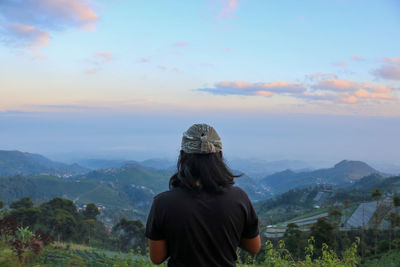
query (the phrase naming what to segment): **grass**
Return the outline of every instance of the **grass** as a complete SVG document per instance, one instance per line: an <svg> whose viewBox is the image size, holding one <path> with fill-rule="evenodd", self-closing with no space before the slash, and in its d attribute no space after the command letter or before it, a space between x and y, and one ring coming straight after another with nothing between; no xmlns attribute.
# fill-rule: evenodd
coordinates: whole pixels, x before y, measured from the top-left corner
<svg viewBox="0 0 400 267"><path fill-rule="evenodd" d="M366 258L363 261L365 262L360 266L371 267L380 266L395 267L400 266L400 251L396 250L398 251L393 250L393 251Z"/></svg>
<svg viewBox="0 0 400 267"><path fill-rule="evenodd" d="M293 221L310 217L321 214L325 212L327 212L332 208L328 207L324 207L326 208L315 209L301 215L293 218L287 221Z"/></svg>

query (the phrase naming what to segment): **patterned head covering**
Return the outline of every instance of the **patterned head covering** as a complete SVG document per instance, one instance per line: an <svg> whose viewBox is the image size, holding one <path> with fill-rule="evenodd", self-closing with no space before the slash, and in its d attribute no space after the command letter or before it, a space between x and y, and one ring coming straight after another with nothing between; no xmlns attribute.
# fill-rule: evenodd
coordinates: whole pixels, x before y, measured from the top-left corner
<svg viewBox="0 0 400 267"><path fill-rule="evenodd" d="M214 153L222 151L222 143L220 138L218 134L213 127L206 124L193 124L187 131L183 133L181 148L185 153L190 153L205 154Z"/></svg>

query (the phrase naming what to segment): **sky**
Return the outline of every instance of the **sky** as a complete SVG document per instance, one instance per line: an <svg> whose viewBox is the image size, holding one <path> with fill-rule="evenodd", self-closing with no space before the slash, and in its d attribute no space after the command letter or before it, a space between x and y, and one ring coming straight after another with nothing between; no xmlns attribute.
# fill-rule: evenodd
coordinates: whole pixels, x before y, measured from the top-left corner
<svg viewBox="0 0 400 267"><path fill-rule="evenodd" d="M397 164L400 153L400 102L400 2L395 0L325 0L285 1L259 0L147 1L117 0L0 0L0 137L0 149L12 149L40 153L62 160L83 157L117 157L143 159L150 157L175 157L178 152L181 135L192 123L205 122L213 125L223 138L224 149L229 156L242 158L325 160L333 162L345 158Z"/></svg>

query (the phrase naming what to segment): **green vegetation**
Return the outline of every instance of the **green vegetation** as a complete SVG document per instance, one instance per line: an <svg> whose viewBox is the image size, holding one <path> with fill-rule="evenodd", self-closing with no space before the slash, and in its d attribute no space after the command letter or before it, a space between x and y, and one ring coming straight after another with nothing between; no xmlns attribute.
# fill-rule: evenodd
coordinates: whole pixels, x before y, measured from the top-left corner
<svg viewBox="0 0 400 267"><path fill-rule="evenodd" d="M37 203L50 200L56 197L61 197L73 200L75 204L81 207L85 204L92 203L106 207L107 210L101 219L110 219L112 224L118 223L119 219L125 216L131 219L140 219L145 220L147 212L155 194L167 189L168 181L171 171L156 170L142 167L136 164L127 164L120 168L96 171L91 172L87 174L66 179L50 175L36 175L5 177L0 177L0 199L5 201L6 204L10 204L15 200L25 197L29 197Z"/></svg>
<svg viewBox="0 0 400 267"><path fill-rule="evenodd" d="M149 260L147 247L144 235L144 225L139 221L132 221L123 218L110 231L106 230L102 222L98 221L99 211L96 205L92 203L88 204L84 210L79 211L72 201L60 198L55 198L36 207L30 198L25 197L12 203L9 210L2 214L6 217L0 220L0 266L7 266L154 266ZM251 255L243 251L238 251L238 266L373 266L390 266L398 261L400 254L400 221L394 220L391 232L381 230L377 236L374 230L364 230L362 239L358 238L361 232L341 232L337 229L341 213L340 209L331 209L328 218L319 218L315 224L311 227L309 232L304 232L294 223L288 225L282 240L276 239L265 240L261 250L257 255ZM392 237L390 250L387 237L390 233ZM57 242L53 242L52 236L56 237ZM376 255L374 245L377 241ZM365 256L360 257L364 250Z"/></svg>
<svg viewBox="0 0 400 267"><path fill-rule="evenodd" d="M295 220L308 217L329 211L333 205L342 205L346 202L346 206L342 213L348 217L361 202L373 201L376 197L371 195L378 189L383 194L394 194L400 191L400 176L387 178L384 179L378 175L374 174L363 178L358 181L351 186L343 188L332 188L332 186L321 185L313 187L292 189L271 199L256 202L254 205L257 213L264 224L274 224L289 220ZM321 194L318 199L316 195Z"/></svg>
<svg viewBox="0 0 400 267"><path fill-rule="evenodd" d="M10 151L0 150L0 176L26 175L35 174L40 174L45 173L54 175L62 177L68 177L74 175L82 174L88 172L89 170L76 164L70 165L52 161L40 155L17 151Z"/></svg>

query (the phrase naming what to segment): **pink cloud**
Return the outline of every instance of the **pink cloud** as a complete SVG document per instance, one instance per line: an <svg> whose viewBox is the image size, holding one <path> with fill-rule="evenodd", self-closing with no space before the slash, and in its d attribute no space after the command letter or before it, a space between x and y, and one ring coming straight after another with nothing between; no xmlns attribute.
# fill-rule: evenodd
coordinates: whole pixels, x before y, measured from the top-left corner
<svg viewBox="0 0 400 267"><path fill-rule="evenodd" d="M338 91L347 92L353 92L359 90L365 90L376 93L391 93L392 91L393 90L389 87L384 85L374 85L370 83L366 82L358 82L349 80L337 79L328 78L317 83L312 86L313 89Z"/></svg>
<svg viewBox="0 0 400 267"><path fill-rule="evenodd" d="M306 74L306 79L313 80L320 79L335 78L335 79L339 76L335 73L324 73L318 72L313 74L307 75Z"/></svg>
<svg viewBox="0 0 400 267"><path fill-rule="evenodd" d="M98 19L98 15L93 11L92 6L95 6L91 0L41 0L41 6L43 11L53 16L57 16L59 20L61 18L65 21L81 26L85 29L93 29L95 23Z"/></svg>
<svg viewBox="0 0 400 267"><path fill-rule="evenodd" d="M365 61L365 58L358 56L353 56L351 59L354 61Z"/></svg>
<svg viewBox="0 0 400 267"><path fill-rule="evenodd" d="M326 102L352 104L361 102L381 100L385 101L390 100L395 100L396 98L391 96L392 90L390 87L383 85L376 85L369 83L357 82L355 81L328 78L317 82L307 88L305 85L299 82L278 81L272 82L263 82L255 83L244 81L224 81L216 83L213 88L203 88L197 89L197 91L206 92L218 95L236 95L259 96L270 97L274 95L283 95L293 97L300 100L313 101L322 101ZM326 75L320 73L316 73L315 78L326 77Z"/></svg>
<svg viewBox="0 0 400 267"><path fill-rule="evenodd" d="M231 49L229 47L223 46L221 48L222 50L227 52L231 52Z"/></svg>
<svg viewBox="0 0 400 267"><path fill-rule="evenodd" d="M173 68L172 71L176 73L179 73L181 71L177 68Z"/></svg>
<svg viewBox="0 0 400 267"><path fill-rule="evenodd" d="M95 55L96 60L96 64L103 64L109 61L113 60L113 58L110 52L97 52Z"/></svg>
<svg viewBox="0 0 400 267"><path fill-rule="evenodd" d="M222 4L222 8L221 12L217 15L217 18L226 18L231 16L237 9L239 5L238 0L220 0L221 4Z"/></svg>
<svg viewBox="0 0 400 267"><path fill-rule="evenodd" d="M389 62L400 63L400 58L394 57L392 58L383 58L382 61L385 62Z"/></svg>
<svg viewBox="0 0 400 267"><path fill-rule="evenodd" d="M0 10L0 18L2 18L0 25L0 30L5 28L5 37L2 41L13 46L22 46L30 49L38 56L42 57L38 51L40 46L48 45L49 40L53 31L61 31L70 28L94 29L95 25L99 17L93 9L95 5L92 0L31 0L27 1L3 1Z"/></svg>
<svg viewBox="0 0 400 267"><path fill-rule="evenodd" d="M243 81L221 81L223 82L216 83L214 88L201 88L196 90L222 95L238 95L271 96L276 93L277 94L284 94L293 95L303 93L306 89L301 83L297 82L290 82L282 81L274 82L258 83L254 83Z"/></svg>
<svg viewBox="0 0 400 267"><path fill-rule="evenodd" d="M316 84L312 85L314 89L331 90L355 90L359 87L359 83L353 81L337 79L329 78L321 81Z"/></svg>
<svg viewBox="0 0 400 267"><path fill-rule="evenodd" d="M141 58L139 61L139 63L148 63L151 61L149 59L145 58Z"/></svg>
<svg viewBox="0 0 400 267"><path fill-rule="evenodd" d="M25 47L33 51L35 58L44 58L39 51L40 47L49 45L49 39L53 38L49 33L36 28L35 26L23 24L8 24L7 29L8 33L11 34L20 40L20 44Z"/></svg>
<svg viewBox="0 0 400 267"><path fill-rule="evenodd" d="M102 51L104 52L96 52L93 56L90 61L93 66L85 71L88 74L94 74L98 72L104 64L114 59L111 53L106 51Z"/></svg>
<svg viewBox="0 0 400 267"><path fill-rule="evenodd" d="M189 44L187 42L179 41L177 43L176 41L173 45L173 46L180 47L188 46Z"/></svg>
<svg viewBox="0 0 400 267"><path fill-rule="evenodd" d="M273 95L273 93L269 91L259 90L261 91L256 91L255 93L256 95L268 97Z"/></svg>
<svg viewBox="0 0 400 267"><path fill-rule="evenodd" d="M390 95L392 93L392 89L390 87L383 85L374 85L370 83L366 82L359 82L347 80L333 79L325 79L313 85L312 88L321 92L330 92L330 96L335 95L338 100L345 103L355 103L359 102L363 100L391 100L396 99Z"/></svg>
<svg viewBox="0 0 400 267"><path fill-rule="evenodd" d="M381 59L384 63L378 68L372 71L372 74L379 78L393 80L400 80L400 58L399 58L393 57L395 58L387 58Z"/></svg>
<svg viewBox="0 0 400 267"><path fill-rule="evenodd" d="M347 62L343 61L344 62L333 62L332 65L334 66L343 67L347 67L348 63L347 65Z"/></svg>
<svg viewBox="0 0 400 267"><path fill-rule="evenodd" d="M90 68L86 70L86 73L89 74L95 74L97 71L98 70L94 68Z"/></svg>
<svg viewBox="0 0 400 267"><path fill-rule="evenodd" d="M356 103L359 101L357 97L353 96L350 96L341 98L340 99L342 102L351 104Z"/></svg>

